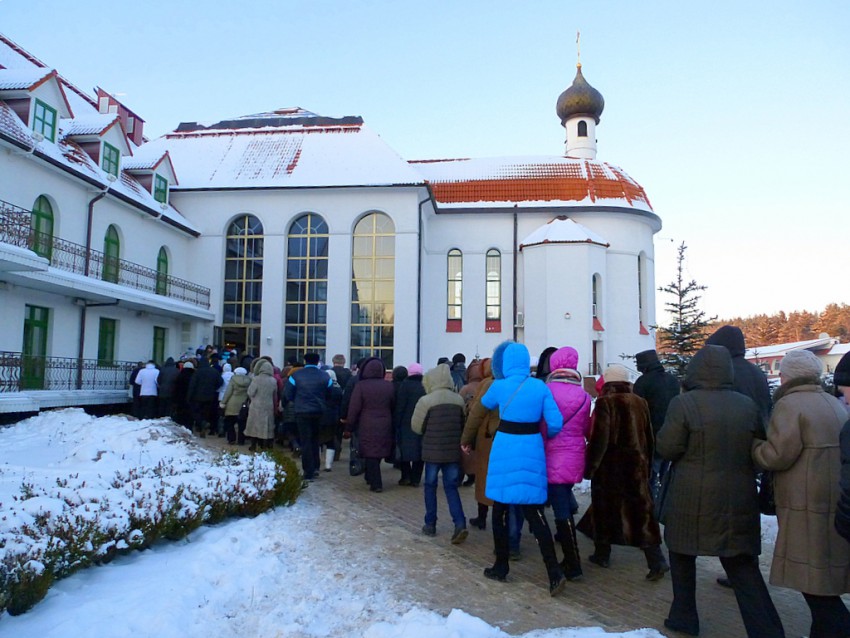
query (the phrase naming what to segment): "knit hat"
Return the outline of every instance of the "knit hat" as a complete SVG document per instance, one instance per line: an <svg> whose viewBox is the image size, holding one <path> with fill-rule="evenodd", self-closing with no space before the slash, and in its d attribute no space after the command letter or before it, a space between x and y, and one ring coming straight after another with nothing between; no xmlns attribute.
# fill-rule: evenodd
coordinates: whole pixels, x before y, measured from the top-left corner
<svg viewBox="0 0 850 638"><path fill-rule="evenodd" d="M785 381L801 378L814 377L819 377L822 372L823 368L821 361L810 350L793 350L785 355L780 364L780 373Z"/></svg>
<svg viewBox="0 0 850 638"><path fill-rule="evenodd" d="M186 369L194 369L195 366L194 365L191 361L187 361L183 364L183 368Z"/></svg>
<svg viewBox="0 0 850 638"><path fill-rule="evenodd" d="M603 376L606 383L618 381L625 382L629 382L629 370L620 364L610 364L604 371Z"/></svg>
<svg viewBox="0 0 850 638"><path fill-rule="evenodd" d="M465 363L466 361L465 355L461 353L456 353L452 358L452 362L453 364L460 363Z"/></svg>
<svg viewBox="0 0 850 638"><path fill-rule="evenodd" d="M232 370L232 368L231 364L227 363L226 362L223 366L223 372L231 372Z"/></svg>
<svg viewBox="0 0 850 638"><path fill-rule="evenodd" d="M246 368L240 366L235 369L234 372L235 375L247 375L247 371Z"/></svg>
<svg viewBox="0 0 850 638"><path fill-rule="evenodd" d="M844 354L835 368L833 376L833 384L837 387L841 386L846 387L850 387L850 351L849 353Z"/></svg>
<svg viewBox="0 0 850 638"><path fill-rule="evenodd" d="M419 363L410 363L407 367L408 373L410 376L414 375L422 375L424 371L423 366Z"/></svg>

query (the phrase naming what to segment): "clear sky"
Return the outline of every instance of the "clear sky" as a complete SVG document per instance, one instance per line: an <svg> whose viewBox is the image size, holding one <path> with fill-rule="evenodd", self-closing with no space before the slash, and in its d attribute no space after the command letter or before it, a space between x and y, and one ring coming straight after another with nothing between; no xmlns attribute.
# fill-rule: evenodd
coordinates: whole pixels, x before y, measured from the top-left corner
<svg viewBox="0 0 850 638"><path fill-rule="evenodd" d="M850 288L842 277L850 265L850 253L843 239L850 211L850 3L843 0L772 1L492 0L362 0L259 0L194 2L163 0L129 3L100 0L0 0L0 31L84 90L99 86L118 96L146 121L146 134L157 137L185 121L210 121L295 105L328 116L358 115L405 159L563 154L563 130L555 113L556 99L575 77L576 31L581 30L581 59L585 78L604 95L606 106L597 130L598 158L621 167L644 186L664 226L656 238L656 284L662 286L675 277L676 245L687 243L686 276L706 286L702 308L723 318L796 310L820 311L829 302L850 303ZM664 294L658 293L658 323L665 325Z"/></svg>

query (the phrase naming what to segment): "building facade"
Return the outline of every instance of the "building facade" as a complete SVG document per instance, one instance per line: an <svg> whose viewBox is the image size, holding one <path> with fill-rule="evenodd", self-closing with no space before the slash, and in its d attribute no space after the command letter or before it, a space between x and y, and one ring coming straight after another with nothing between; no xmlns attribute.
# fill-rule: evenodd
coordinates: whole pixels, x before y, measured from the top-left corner
<svg viewBox="0 0 850 638"><path fill-rule="evenodd" d="M325 360L341 352L352 362L374 353L391 366L421 361L426 367L453 353L485 357L504 339L523 341L535 355L549 345L577 347L585 374L598 374L605 364L654 346L654 235L662 226L642 187L618 167L596 159L596 129L605 102L585 80L579 65L574 83L559 97L556 110L566 133L566 156L407 161L390 148L358 117L327 118L296 107L206 124L187 122L163 137L147 140L142 119L105 90L89 95L7 38L0 36L0 318L0 412L29 411L45 407L126 400L126 374L135 361L174 357L208 343L283 361L317 350Z"/></svg>

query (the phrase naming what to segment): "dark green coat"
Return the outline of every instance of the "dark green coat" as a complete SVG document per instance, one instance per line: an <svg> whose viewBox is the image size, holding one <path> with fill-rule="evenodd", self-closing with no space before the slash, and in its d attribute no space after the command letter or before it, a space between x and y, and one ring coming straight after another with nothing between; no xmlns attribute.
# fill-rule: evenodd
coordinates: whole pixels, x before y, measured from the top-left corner
<svg viewBox="0 0 850 638"><path fill-rule="evenodd" d="M750 452L755 439L763 436L758 406L751 399L731 389L734 376L731 357L727 349L721 346L708 345L698 352L688 366L683 384L685 392L671 400L664 424L658 434L656 442L657 454L673 463L673 473L661 522L665 525L664 538L670 551L689 555L734 556L743 554L755 556L761 553L760 517L755 478L756 471Z"/></svg>

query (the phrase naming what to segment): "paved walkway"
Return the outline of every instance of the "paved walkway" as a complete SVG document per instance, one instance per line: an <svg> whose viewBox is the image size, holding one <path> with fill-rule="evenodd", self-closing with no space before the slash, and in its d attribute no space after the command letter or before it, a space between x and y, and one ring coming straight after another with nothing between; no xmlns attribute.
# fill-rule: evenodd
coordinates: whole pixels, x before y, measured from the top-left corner
<svg viewBox="0 0 850 638"><path fill-rule="evenodd" d="M467 541L456 546L449 543L452 526L441 487L438 493L438 536L430 538L421 533L424 511L422 489L398 486L399 473L386 463L382 464L384 492L370 493L362 476L349 477L345 452L343 459L310 484L301 497L319 503L333 511L334 520L351 512L352 529L327 529L317 522L317 533L338 534L344 552L373 553L373 561L394 561L404 573L399 595L445 615L456 607L514 635L538 629L597 626L609 631L624 631L649 626L668 636L678 636L662 627L672 598L669 574L659 582L647 582L644 577L647 571L643 553L635 548L613 547L610 569L603 569L585 560L594 547L586 537L578 535L585 577L579 582L569 583L563 593L552 599L548 594L548 581L534 538L525 528L522 538L520 561L512 561L507 584L484 579L482 570L493 563L492 532L471 529ZM718 586L714 580L724 572L716 558L699 558L697 565L697 592L702 638L733 638L746 636L732 590ZM807 636L811 617L801 595L791 590L769 587L789 638ZM459 488L467 518L477 514L473 487ZM761 562L766 580L773 546L765 546ZM576 494L582 512L586 509L590 494ZM221 448L223 439L209 438L209 444Z"/></svg>

